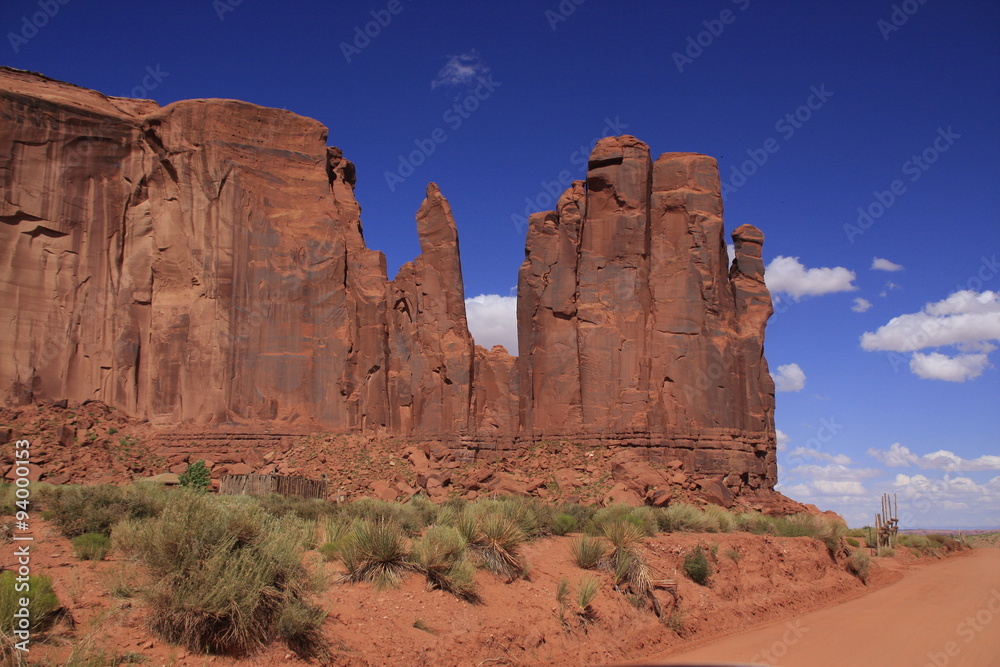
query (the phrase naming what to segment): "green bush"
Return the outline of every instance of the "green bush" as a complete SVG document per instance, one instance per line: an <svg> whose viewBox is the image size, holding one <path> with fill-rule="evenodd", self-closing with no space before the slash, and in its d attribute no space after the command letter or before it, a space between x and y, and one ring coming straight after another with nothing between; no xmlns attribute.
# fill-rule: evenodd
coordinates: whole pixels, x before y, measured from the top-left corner
<svg viewBox="0 0 1000 667"><path fill-rule="evenodd" d="M769 517L757 512L751 511L733 515L735 530L761 535L773 533L773 520Z"/></svg>
<svg viewBox="0 0 1000 667"><path fill-rule="evenodd" d="M895 557L895 551L892 547L884 546L878 548L877 555L879 557Z"/></svg>
<svg viewBox="0 0 1000 667"><path fill-rule="evenodd" d="M860 579L866 585L870 574L870 557L864 551L856 550L851 555L847 562L846 566L848 571Z"/></svg>
<svg viewBox="0 0 1000 667"><path fill-rule="evenodd" d="M688 578L700 585L705 586L709 584L712 573L712 567L702 547L698 546L688 552L685 556L683 564L683 569Z"/></svg>
<svg viewBox="0 0 1000 667"><path fill-rule="evenodd" d="M724 508L719 506L710 504L705 508L704 513L707 523L706 532L718 532L725 533L732 532L737 524L734 515Z"/></svg>
<svg viewBox="0 0 1000 667"><path fill-rule="evenodd" d="M110 539L106 535L99 533L87 533L72 539L72 546L77 557L81 560L103 560L110 549Z"/></svg>
<svg viewBox="0 0 1000 667"><path fill-rule="evenodd" d="M9 631L15 627L15 613L20 609L19 600L23 597L29 597L28 614L30 630L35 631L43 629L51 623L61 606L52 588L51 581L46 575L29 575L26 582L18 582L13 571L5 571L0 574L0 622L4 631ZM27 583L27 590L18 590L14 587L19 585L23 588Z"/></svg>
<svg viewBox="0 0 1000 667"><path fill-rule="evenodd" d="M397 525L408 536L414 536L420 533L425 526L424 519L426 515L418 505L389 502L371 498L359 498L341 508L341 518L346 521L359 520L371 523L384 523Z"/></svg>
<svg viewBox="0 0 1000 667"><path fill-rule="evenodd" d="M577 527L577 521L571 514L558 514L552 522L551 532L556 535L562 536L574 531Z"/></svg>
<svg viewBox="0 0 1000 667"><path fill-rule="evenodd" d="M179 477L180 486L199 491L206 491L210 484L210 472L203 460L199 460L189 464L187 468Z"/></svg>
<svg viewBox="0 0 1000 667"><path fill-rule="evenodd" d="M276 518L269 515L253 499L216 497L188 490L178 490L161 513L152 519L126 521L114 528L113 543L125 553L136 556L147 570L154 584L143 593L150 612L150 628L167 641L183 644L191 651L242 655L260 648L279 635L297 652L308 654L322 651L317 628L302 627L303 609L312 609L305 601L312 580L302 564L302 526L294 517ZM291 637L292 627L298 627L298 634ZM322 618L316 611L313 620Z"/></svg>
<svg viewBox="0 0 1000 667"><path fill-rule="evenodd" d="M862 545L857 538L851 537L847 537L845 541L850 546L854 548L858 548Z"/></svg>
<svg viewBox="0 0 1000 667"><path fill-rule="evenodd" d="M702 511L691 505L680 502L676 502L661 510L657 516L658 523L660 530L667 532L678 532L682 531L703 532L709 528L711 522Z"/></svg>
<svg viewBox="0 0 1000 667"><path fill-rule="evenodd" d="M166 493L159 485L137 484L129 487L118 487L109 485L52 487L43 494L48 519L54 522L65 537L71 538L88 533L99 533L109 536L113 525L123 519L147 519L157 516L166 505Z"/></svg>

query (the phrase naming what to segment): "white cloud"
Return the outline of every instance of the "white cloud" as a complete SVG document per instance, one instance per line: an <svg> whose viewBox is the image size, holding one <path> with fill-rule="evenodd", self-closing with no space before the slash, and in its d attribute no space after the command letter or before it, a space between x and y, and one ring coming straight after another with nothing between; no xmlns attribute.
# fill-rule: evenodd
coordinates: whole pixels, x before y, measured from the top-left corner
<svg viewBox="0 0 1000 667"><path fill-rule="evenodd" d="M465 300L469 330L476 343L488 349L495 345L503 345L513 356L518 354L517 339L516 306L517 300L515 296L502 296L495 294L482 294Z"/></svg>
<svg viewBox="0 0 1000 667"><path fill-rule="evenodd" d="M838 496L860 496L868 493L860 481L848 480L817 480L811 483L813 487L822 494Z"/></svg>
<svg viewBox="0 0 1000 667"><path fill-rule="evenodd" d="M933 351L931 354L914 353L910 361L910 369L914 374L923 379L934 379L955 382L961 382L978 377L990 364L986 354L960 354L953 357Z"/></svg>
<svg viewBox="0 0 1000 667"><path fill-rule="evenodd" d="M952 356L939 352L924 354L914 354L910 361L910 370L920 378L962 382L977 377L990 366L987 355L996 348L992 341L1000 341L1000 294L990 291L978 292L963 290L954 293L942 301L926 304L919 312L902 315L894 318L874 332L865 332L860 339L862 348L869 351L916 352L929 348L952 346L964 353Z"/></svg>
<svg viewBox="0 0 1000 667"><path fill-rule="evenodd" d="M799 446L789 454L789 457L796 458L811 458L844 466L849 465L852 461L850 457L844 454L832 454Z"/></svg>
<svg viewBox="0 0 1000 667"><path fill-rule="evenodd" d="M806 479L811 481L824 480L857 480L877 477L880 473L878 469L870 468L853 468L837 463L831 463L826 465L806 464L797 466L787 471L788 476L800 479Z"/></svg>
<svg viewBox="0 0 1000 667"><path fill-rule="evenodd" d="M926 304L920 312L897 316L874 332L865 332L861 337L861 345L865 350L877 351L911 352L933 347L954 346L965 344L981 345L987 341L1000 341L1000 294L990 291L980 293L964 290L953 294L939 302Z"/></svg>
<svg viewBox="0 0 1000 667"><path fill-rule="evenodd" d="M800 367L796 363L778 366L776 373L770 373L775 383L775 388L777 392L795 392L800 391L804 388L806 380L806 376Z"/></svg>
<svg viewBox="0 0 1000 667"><path fill-rule="evenodd" d="M785 433L779 429L776 429L776 433L777 451L784 451L787 447L788 442L790 441L790 437Z"/></svg>
<svg viewBox="0 0 1000 667"><path fill-rule="evenodd" d="M489 72L489 68L483 64L477 52L474 50L457 56L449 56L445 65L431 82L432 89L444 86L467 86L475 82L477 78Z"/></svg>
<svg viewBox="0 0 1000 667"><path fill-rule="evenodd" d="M854 299L854 304L851 309L855 312L862 313L867 311L872 307L872 303L864 298L859 297Z"/></svg>
<svg viewBox="0 0 1000 667"><path fill-rule="evenodd" d="M727 244L726 249L727 247L727 254L730 267L735 259L735 248L734 244Z"/></svg>
<svg viewBox="0 0 1000 667"><path fill-rule="evenodd" d="M855 273L843 267L806 268L797 257L777 256L767 265L765 273L765 283L772 294L784 293L796 300L806 296L815 296L838 292L853 291L858 288L852 283L856 277Z"/></svg>
<svg viewBox="0 0 1000 667"><path fill-rule="evenodd" d="M872 262L871 269L892 272L900 271L905 268L901 265L893 262L887 259L875 257Z"/></svg>
<svg viewBox="0 0 1000 667"><path fill-rule="evenodd" d="M897 442L892 444L888 450L881 450L872 448L867 451L868 455L878 460L889 467L908 467L912 465L924 469L936 469L948 472L965 472L995 470L1000 470L1000 455L983 455L973 459L965 459L948 450L939 450L922 456L918 456L906 447Z"/></svg>

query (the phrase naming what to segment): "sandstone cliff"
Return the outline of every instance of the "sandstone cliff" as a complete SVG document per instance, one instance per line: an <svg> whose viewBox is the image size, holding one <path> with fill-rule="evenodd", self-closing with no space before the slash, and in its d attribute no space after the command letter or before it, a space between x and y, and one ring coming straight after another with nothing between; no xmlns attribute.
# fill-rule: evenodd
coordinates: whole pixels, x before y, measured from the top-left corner
<svg viewBox="0 0 1000 667"><path fill-rule="evenodd" d="M552 211L532 216L518 286L519 357L475 346L467 326L457 230L448 202L432 183L416 217L422 253L388 281L385 258L364 243L353 164L327 142L327 129L312 119L232 100L187 100L161 108L152 102L114 98L27 72L0 67L0 318L9 324L0 355L0 401L9 406L51 399L100 400L157 425L279 423L286 429L373 432L417 439L438 439L471 451L504 450L523 442L567 438L594 444L635 446L654 460L680 459L688 470L725 482L728 489L770 487L775 482L773 388L763 356L763 331L771 310L760 257L762 233L747 225L734 232L737 260L727 268L717 165L705 155L665 154L653 162L646 145L631 136L603 139L592 153L586 182L573 183Z"/></svg>
<svg viewBox="0 0 1000 667"><path fill-rule="evenodd" d="M519 283L520 413L525 437L533 439L571 438L644 447L653 460L678 459L706 476L725 477L729 488L772 486L776 481L774 450L774 389L763 355L764 326L772 311L760 254L763 234L746 224L733 233L737 257L729 271L723 232L721 191L716 160L703 155L668 153L651 162L648 147L632 136L601 139L591 155L586 182L577 182L560 197L557 211L532 215Z"/></svg>

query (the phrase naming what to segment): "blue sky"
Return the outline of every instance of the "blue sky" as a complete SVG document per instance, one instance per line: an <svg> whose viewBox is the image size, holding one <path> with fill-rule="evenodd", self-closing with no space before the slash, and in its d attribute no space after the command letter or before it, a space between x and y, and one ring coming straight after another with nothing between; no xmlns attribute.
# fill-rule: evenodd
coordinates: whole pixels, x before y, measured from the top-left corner
<svg viewBox="0 0 1000 667"><path fill-rule="evenodd" d="M387 254L390 275L419 252L413 219L428 181L436 181L451 202L459 227L467 298L485 294L469 309L478 343L510 342L514 323L510 298L523 253L525 209L549 207L548 193L583 175L583 156L601 133L634 133L654 152L695 151L718 157L724 184L727 230L749 222L764 230L768 280L780 303L767 331L766 354L780 384L776 421L781 433L781 487L790 497L842 512L853 526L871 520L881 491L899 493L904 526L1000 527L1000 351L991 350L1000 338L1000 187L998 108L1000 104L1000 8L994 2L925 0L820 3L739 1L609 3L597 0L311 3L222 0L87 3L82 0L7 0L0 11L2 62L115 95L151 97L161 104L197 97L236 98L312 116L330 127L330 141L355 162L367 244Z"/></svg>

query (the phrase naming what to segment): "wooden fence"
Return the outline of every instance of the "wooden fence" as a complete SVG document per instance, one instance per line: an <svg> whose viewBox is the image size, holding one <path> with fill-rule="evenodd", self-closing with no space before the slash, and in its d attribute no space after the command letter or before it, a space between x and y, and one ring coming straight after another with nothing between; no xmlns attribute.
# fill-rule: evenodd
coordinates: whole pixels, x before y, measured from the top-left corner
<svg viewBox="0 0 1000 667"><path fill-rule="evenodd" d="M309 479L301 477L269 474L246 474L242 475L222 475L220 482L219 493L230 495L265 495L273 493L304 498L312 498L325 499L327 495L328 485L326 481Z"/></svg>

